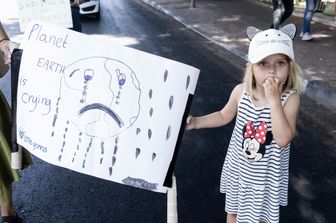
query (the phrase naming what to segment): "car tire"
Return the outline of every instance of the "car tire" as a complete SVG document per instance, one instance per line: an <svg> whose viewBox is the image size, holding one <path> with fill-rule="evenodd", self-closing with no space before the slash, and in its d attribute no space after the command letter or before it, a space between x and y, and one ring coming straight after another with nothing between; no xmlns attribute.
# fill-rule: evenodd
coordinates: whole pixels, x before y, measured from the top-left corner
<svg viewBox="0 0 336 223"><path fill-rule="evenodd" d="M95 14L96 19L98 19L99 20L101 15L100 14L100 9L99 12Z"/></svg>

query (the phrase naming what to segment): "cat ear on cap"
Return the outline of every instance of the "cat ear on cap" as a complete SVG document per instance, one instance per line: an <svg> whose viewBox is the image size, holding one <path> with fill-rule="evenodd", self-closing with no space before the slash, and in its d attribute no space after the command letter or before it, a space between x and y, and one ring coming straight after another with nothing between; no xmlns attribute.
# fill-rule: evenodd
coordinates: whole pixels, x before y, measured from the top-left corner
<svg viewBox="0 0 336 223"><path fill-rule="evenodd" d="M279 29L280 31L286 34L293 40L296 34L296 26L292 23L284 26ZM250 27L247 27L246 33L249 40L252 40L255 35L260 32L262 32L263 31L253 26L248 26Z"/></svg>
<svg viewBox="0 0 336 223"><path fill-rule="evenodd" d="M248 26L250 27L247 27L246 33L249 40L252 40L253 38L257 33L261 32L261 30L253 26Z"/></svg>
<svg viewBox="0 0 336 223"><path fill-rule="evenodd" d="M290 24L288 24L280 28L279 30L286 34L293 40L296 34L296 26L292 23Z"/></svg>

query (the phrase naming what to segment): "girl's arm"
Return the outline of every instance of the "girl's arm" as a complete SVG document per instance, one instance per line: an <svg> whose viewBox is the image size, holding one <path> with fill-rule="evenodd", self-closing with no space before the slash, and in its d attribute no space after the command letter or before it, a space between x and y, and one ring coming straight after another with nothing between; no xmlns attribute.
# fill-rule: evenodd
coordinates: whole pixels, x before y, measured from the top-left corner
<svg viewBox="0 0 336 223"><path fill-rule="evenodd" d="M219 127L228 124L235 116L237 112L238 102L239 99L243 91L243 84L240 84L235 87L231 93L229 100L225 106L224 107L224 108L219 111L203 116L196 117L188 116L187 121L186 130L197 129L206 128L210 128Z"/></svg>
<svg viewBox="0 0 336 223"><path fill-rule="evenodd" d="M284 147L288 145L292 141L295 136L296 128L296 122L298 114L300 101L300 97L297 93L293 93L287 100L283 108L281 102L271 107L271 116L272 128L273 136L276 142L279 147Z"/></svg>
<svg viewBox="0 0 336 223"><path fill-rule="evenodd" d="M270 108L271 117L272 129L273 136L276 142L279 147L284 147L288 145L295 136L296 128L296 122L299 110L300 98L298 93L294 93L290 95L286 102L284 106L282 106L280 98L280 89L282 88L282 84L278 85L281 87L276 87L279 80L275 80L271 85L264 84L266 96L268 97Z"/></svg>
<svg viewBox="0 0 336 223"><path fill-rule="evenodd" d="M5 31L0 21L0 53L3 53L5 62L5 64L10 64L11 61L10 60L11 55L10 46L10 42L8 36Z"/></svg>

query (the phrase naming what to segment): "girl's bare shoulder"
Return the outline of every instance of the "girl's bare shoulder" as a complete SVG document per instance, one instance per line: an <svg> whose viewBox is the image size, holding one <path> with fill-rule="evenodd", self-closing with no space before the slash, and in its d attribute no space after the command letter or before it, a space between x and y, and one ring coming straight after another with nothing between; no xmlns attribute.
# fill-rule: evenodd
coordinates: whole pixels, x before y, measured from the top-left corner
<svg viewBox="0 0 336 223"><path fill-rule="evenodd" d="M236 85L232 92L232 96L233 94L236 99L242 98L241 97L244 92L245 84L243 83L239 83L241 84Z"/></svg>

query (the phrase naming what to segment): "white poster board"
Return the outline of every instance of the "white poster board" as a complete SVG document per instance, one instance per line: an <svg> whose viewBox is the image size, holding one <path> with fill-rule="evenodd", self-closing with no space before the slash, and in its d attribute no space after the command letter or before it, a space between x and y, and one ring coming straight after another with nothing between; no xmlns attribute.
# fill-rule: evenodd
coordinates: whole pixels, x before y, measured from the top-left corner
<svg viewBox="0 0 336 223"><path fill-rule="evenodd" d="M71 9L69 0L17 0L18 15L19 13L20 28L22 32L26 29L26 27L31 20L35 19L58 25L69 28L73 28L72 20Z"/></svg>
<svg viewBox="0 0 336 223"><path fill-rule="evenodd" d="M188 98L194 94L199 73L199 70L188 65L123 46L115 45L110 41L86 35L42 22L33 21L28 25L21 46L23 50L19 78L17 100L17 133L18 143L26 148L34 155L50 163L108 180L141 188L161 192L167 192L163 184L173 156Z"/></svg>

